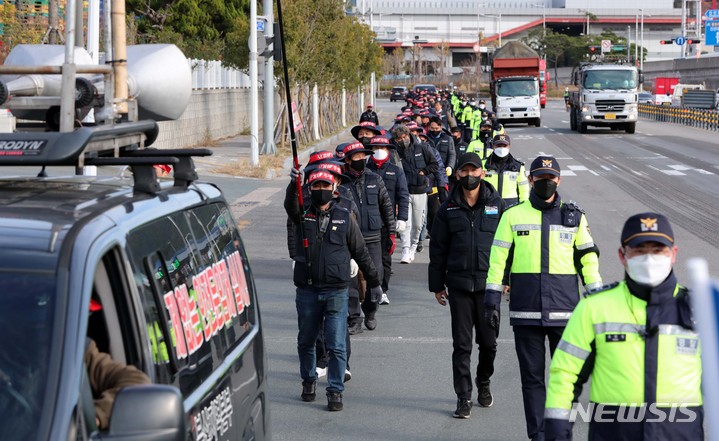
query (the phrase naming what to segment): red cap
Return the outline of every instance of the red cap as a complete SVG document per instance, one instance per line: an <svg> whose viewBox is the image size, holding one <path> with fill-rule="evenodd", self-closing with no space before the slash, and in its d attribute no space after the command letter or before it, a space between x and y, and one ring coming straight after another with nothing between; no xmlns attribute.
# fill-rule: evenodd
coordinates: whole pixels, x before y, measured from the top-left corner
<svg viewBox="0 0 719 441"><path fill-rule="evenodd" d="M315 182L318 181L326 182L330 184L334 184L335 180L333 174L327 171L323 170L319 170L312 172L309 176L308 181L309 185Z"/></svg>
<svg viewBox="0 0 719 441"><path fill-rule="evenodd" d="M323 164L318 164L317 169L318 170L324 170L328 171L337 175L342 175L343 173L342 167L340 165L333 163L321 163Z"/></svg>
<svg viewBox="0 0 719 441"><path fill-rule="evenodd" d="M319 151L312 154L311 155L309 159L308 165L317 163L323 161L334 159L334 155L332 152L328 151Z"/></svg>
<svg viewBox="0 0 719 441"><path fill-rule="evenodd" d="M371 138L370 143L369 145L373 147L390 147L391 145L389 140L385 137L381 136L379 136Z"/></svg>

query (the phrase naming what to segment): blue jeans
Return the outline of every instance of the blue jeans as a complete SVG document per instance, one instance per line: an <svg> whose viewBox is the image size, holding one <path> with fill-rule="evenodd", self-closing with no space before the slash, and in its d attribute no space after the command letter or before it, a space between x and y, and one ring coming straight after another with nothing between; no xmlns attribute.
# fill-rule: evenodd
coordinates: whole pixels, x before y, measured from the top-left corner
<svg viewBox="0 0 719 441"><path fill-rule="evenodd" d="M328 371L327 375L328 383L327 392L344 392L344 375L347 363L346 346L348 303L348 289L326 290L320 290L304 288L296 288L296 305L298 316L298 331L297 345L300 362L300 373L303 381L316 381L316 351L315 344L324 319L324 336L326 349L328 353Z"/></svg>

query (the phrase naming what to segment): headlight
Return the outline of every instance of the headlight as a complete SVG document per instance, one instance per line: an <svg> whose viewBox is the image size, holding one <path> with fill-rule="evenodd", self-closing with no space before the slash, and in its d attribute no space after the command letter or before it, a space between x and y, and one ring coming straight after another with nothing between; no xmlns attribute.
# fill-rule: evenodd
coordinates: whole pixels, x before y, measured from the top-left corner
<svg viewBox="0 0 719 441"><path fill-rule="evenodd" d="M538 111L538 108L536 107L531 107L527 108L527 111L530 112L534 112Z"/></svg>
<svg viewBox="0 0 719 441"><path fill-rule="evenodd" d="M584 112L588 112L590 111L590 107L588 106L582 106L581 111Z"/></svg>
<svg viewBox="0 0 719 441"><path fill-rule="evenodd" d="M497 110L497 112L506 112L510 109L508 108L502 107L498 107Z"/></svg>

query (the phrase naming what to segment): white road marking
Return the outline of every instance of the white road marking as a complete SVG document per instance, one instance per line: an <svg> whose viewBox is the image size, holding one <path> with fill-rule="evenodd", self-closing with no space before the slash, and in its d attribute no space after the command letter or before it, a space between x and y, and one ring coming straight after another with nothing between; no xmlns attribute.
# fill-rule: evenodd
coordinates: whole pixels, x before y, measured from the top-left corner
<svg viewBox="0 0 719 441"><path fill-rule="evenodd" d="M580 165L569 165L568 168L573 171L587 171L595 175L596 176L598 176L598 173L593 170L588 169L586 166Z"/></svg>
<svg viewBox="0 0 719 441"><path fill-rule="evenodd" d="M271 204L271 197L282 189L282 187L263 187L258 188L238 199L230 204L231 211L234 217L237 219L241 218L255 208L262 206L267 206Z"/></svg>
<svg viewBox="0 0 719 441"><path fill-rule="evenodd" d="M574 171L570 170L563 170L562 169L561 174L562 177L567 176L576 176L576 174Z"/></svg>
<svg viewBox="0 0 719 441"><path fill-rule="evenodd" d="M603 165L600 167L606 171L611 171L611 168Z"/></svg>

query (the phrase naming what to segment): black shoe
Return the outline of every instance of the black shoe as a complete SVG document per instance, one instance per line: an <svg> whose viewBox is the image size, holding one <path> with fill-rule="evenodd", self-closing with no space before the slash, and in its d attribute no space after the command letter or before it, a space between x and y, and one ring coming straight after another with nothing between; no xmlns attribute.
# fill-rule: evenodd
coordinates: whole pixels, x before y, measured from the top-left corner
<svg viewBox="0 0 719 441"><path fill-rule="evenodd" d="M340 392L327 392L328 408L329 411L339 411L343 410L342 395Z"/></svg>
<svg viewBox="0 0 719 441"><path fill-rule="evenodd" d="M316 397L316 381L303 381L302 384L303 389L302 392L301 397L303 401L308 402L314 401Z"/></svg>
<svg viewBox="0 0 719 441"><path fill-rule="evenodd" d="M368 330L375 330L377 326L377 322L374 316L374 314L365 317L364 323Z"/></svg>
<svg viewBox="0 0 719 441"><path fill-rule="evenodd" d="M352 335L358 334L363 332L362 324L362 320L357 320L357 321L349 325L348 330L349 334Z"/></svg>
<svg viewBox="0 0 719 441"><path fill-rule="evenodd" d="M452 416L455 418L467 419L470 417L472 404L471 400L465 399L457 399L457 408Z"/></svg>
<svg viewBox="0 0 719 441"><path fill-rule="evenodd" d="M422 252L423 248L423 244L421 243L422 242L418 243L416 247L416 251L417 253Z"/></svg>
<svg viewBox="0 0 719 441"><path fill-rule="evenodd" d="M491 407L493 404L493 395L492 395L489 387L489 383L488 383L478 385L479 390L478 397L478 402L481 407Z"/></svg>

